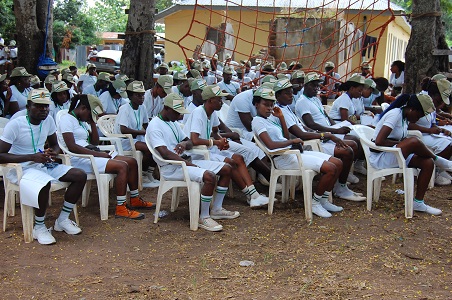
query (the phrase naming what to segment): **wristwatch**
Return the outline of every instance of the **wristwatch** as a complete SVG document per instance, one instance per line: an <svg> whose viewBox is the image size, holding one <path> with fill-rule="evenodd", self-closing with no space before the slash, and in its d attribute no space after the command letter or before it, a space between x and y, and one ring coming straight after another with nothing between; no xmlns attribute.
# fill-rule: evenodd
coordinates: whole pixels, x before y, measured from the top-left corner
<svg viewBox="0 0 452 300"><path fill-rule="evenodd" d="M320 140L323 142L325 138L325 135L322 131L320 134Z"/></svg>

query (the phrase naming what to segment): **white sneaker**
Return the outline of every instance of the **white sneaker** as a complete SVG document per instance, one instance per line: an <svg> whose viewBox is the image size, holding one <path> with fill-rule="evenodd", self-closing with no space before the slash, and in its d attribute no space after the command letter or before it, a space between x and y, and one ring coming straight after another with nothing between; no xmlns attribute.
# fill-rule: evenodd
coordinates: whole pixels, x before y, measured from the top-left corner
<svg viewBox="0 0 452 300"><path fill-rule="evenodd" d="M259 207L263 206L268 205L269 201L269 198L263 195L258 195L260 196L254 199L250 199L248 202L251 208L252 207Z"/></svg>
<svg viewBox="0 0 452 300"><path fill-rule="evenodd" d="M263 185L265 186L269 186L270 185L268 181L263 175L259 173L257 177L258 181ZM277 193L281 193L282 191L282 184L277 182L275 192Z"/></svg>
<svg viewBox="0 0 452 300"><path fill-rule="evenodd" d="M50 229L49 229L44 226L40 226L37 228L33 228L32 234L34 239L37 239L40 244L46 245L55 244L56 242L55 238L52 235L50 231L52 230Z"/></svg>
<svg viewBox="0 0 452 300"><path fill-rule="evenodd" d="M343 207L339 206L337 206L329 202L328 199L326 199L322 198L320 201L321 206L326 210L332 212L338 212L343 211Z"/></svg>
<svg viewBox="0 0 452 300"><path fill-rule="evenodd" d="M354 165L354 172L355 172L359 173L363 175L367 175L367 170L365 166L365 161L363 160L357 160Z"/></svg>
<svg viewBox="0 0 452 300"><path fill-rule="evenodd" d="M237 211L229 211L224 208L222 208L218 210L211 210L210 215L211 218L215 220L224 219L234 219L240 216L240 213Z"/></svg>
<svg viewBox="0 0 452 300"><path fill-rule="evenodd" d="M76 223L69 219L66 219L60 223L58 219L55 222L54 229L55 231L59 231L59 232L63 231L71 235L76 235L82 232L82 231L78 226Z"/></svg>
<svg viewBox="0 0 452 300"><path fill-rule="evenodd" d="M209 217L207 218L199 218L198 225L199 227L208 231L217 232L217 231L221 231L223 228L223 226L219 224L211 218Z"/></svg>
<svg viewBox="0 0 452 300"><path fill-rule="evenodd" d="M359 183L359 178L355 175L353 173L349 173L347 178L347 182L352 183L350 184L354 184Z"/></svg>
<svg viewBox="0 0 452 300"><path fill-rule="evenodd" d="M334 194L338 197L345 200L360 202L361 201L365 201L366 199L366 197L361 196L358 194L350 190L347 186L343 187L340 186L340 184L337 184L333 190Z"/></svg>
<svg viewBox="0 0 452 300"><path fill-rule="evenodd" d="M318 201L314 200L312 200L312 213L320 217L327 218L331 217L332 216Z"/></svg>
<svg viewBox="0 0 452 300"><path fill-rule="evenodd" d="M450 180L452 180L452 176L447 172L445 171L443 171L439 173L440 176Z"/></svg>
<svg viewBox="0 0 452 300"><path fill-rule="evenodd" d="M414 211L425 212L432 215L441 215L442 213L442 211L441 210L430 206L425 204L424 202L420 203L415 201L413 203L413 207Z"/></svg>
<svg viewBox="0 0 452 300"><path fill-rule="evenodd" d="M437 175L435 179L435 185L439 186L443 186L450 185L452 182L452 181L442 176L441 177L441 173Z"/></svg>
<svg viewBox="0 0 452 300"><path fill-rule="evenodd" d="M142 183L144 188L154 188L159 187L160 183L161 182L153 178L152 173L153 172L143 172L142 175Z"/></svg>

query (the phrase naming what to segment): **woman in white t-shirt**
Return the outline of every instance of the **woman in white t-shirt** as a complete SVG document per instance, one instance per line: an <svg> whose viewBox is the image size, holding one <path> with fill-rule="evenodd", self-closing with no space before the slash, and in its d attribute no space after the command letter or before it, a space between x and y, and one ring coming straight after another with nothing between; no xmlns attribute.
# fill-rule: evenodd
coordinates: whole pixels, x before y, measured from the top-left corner
<svg viewBox="0 0 452 300"><path fill-rule="evenodd" d="M61 110L69 109L70 103L70 98L69 89L64 81L55 81L52 83L52 87L51 98L52 102L49 106L50 114L55 121L56 119L56 114Z"/></svg>
<svg viewBox="0 0 452 300"><path fill-rule="evenodd" d="M100 101L97 97L90 95L76 95L73 99L68 113L62 115L60 119L57 123L59 139L63 142L70 151L75 153L93 155L100 173L109 173L116 174L115 186L117 198L117 203L115 217L139 220L144 219L144 215L132 209L150 209L155 206L153 203L145 201L139 197L138 188L138 169L136 160L133 158L111 154L101 151L94 146L99 144L99 138L95 120L97 115L102 113L102 106ZM71 157L71 162L72 166L82 169L89 174L93 172L90 159L77 157ZM130 203L128 207L126 205L126 194L128 184L130 191Z"/></svg>
<svg viewBox="0 0 452 300"><path fill-rule="evenodd" d="M252 121L252 128L254 133L269 150L284 149L301 149L303 141L299 138L289 139L289 132L282 112L280 108L274 106L276 100L275 95L272 89L262 88L256 91L254 95L253 102L256 107L257 115ZM329 195L341 172L342 164L339 160L324 153L308 151L301 154L303 161L304 167L311 169L322 174L312 199L312 212L321 217L329 217L333 216L327 211L338 212L343 210L342 208L333 204L328 201ZM274 157L273 161L278 169L298 169L299 167L297 156L293 154Z"/></svg>
<svg viewBox="0 0 452 300"><path fill-rule="evenodd" d="M451 132L444 128L437 126L437 111L446 105L450 103L449 98L451 91L451 84L449 81L445 80L438 82L427 77L422 81L422 87L423 93L428 94L432 99L435 106L435 111L421 118L415 123L411 123L408 125L408 129L413 130L419 130L422 134L422 140L427 147L435 154L448 160L452 155L452 143ZM450 185L452 177L445 171L440 170L437 167L436 171L435 184L440 185Z"/></svg>
<svg viewBox="0 0 452 300"><path fill-rule="evenodd" d="M329 115L333 120L338 121L344 121L346 120L353 124L357 123L360 118L360 114L359 108L362 107L362 102L358 108L355 104L356 102L352 99L358 99L360 103L363 89L365 84L365 78L358 74L352 76L344 83L340 85L339 90L346 91L334 101L330 111Z"/></svg>
<svg viewBox="0 0 452 300"><path fill-rule="evenodd" d="M392 89L391 94L391 96L396 96L402 93L402 91L404 83L404 73L405 63L399 60L395 60L391 65L390 69L391 73L389 81L389 85Z"/></svg>
<svg viewBox="0 0 452 300"><path fill-rule="evenodd" d="M126 86L125 82L119 79L114 80L108 87L106 91L102 93L99 97L99 101L100 100L104 109L104 114L118 114L119 108L128 102L124 99L127 99Z"/></svg>
<svg viewBox="0 0 452 300"><path fill-rule="evenodd" d="M420 211L435 215L442 214L441 210L429 206L424 203L424 196L433 172L434 164L439 168L447 170L452 170L452 162L436 155L428 149L422 141L416 137L407 137L408 133L408 123L415 123L422 117L434 111L434 105L431 98L427 95L412 95L404 94L399 97L380 115L380 119L376 126L373 140L377 146L394 147L400 148L405 159L408 167L421 169L417 178L417 184L413 207L415 211ZM375 168L380 169L400 167L395 153L372 151L369 158L369 163Z"/></svg>

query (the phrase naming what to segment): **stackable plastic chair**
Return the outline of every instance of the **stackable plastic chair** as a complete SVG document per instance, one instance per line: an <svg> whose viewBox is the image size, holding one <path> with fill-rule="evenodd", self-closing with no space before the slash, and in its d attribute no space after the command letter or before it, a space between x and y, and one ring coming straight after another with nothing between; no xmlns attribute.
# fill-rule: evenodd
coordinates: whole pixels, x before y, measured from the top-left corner
<svg viewBox="0 0 452 300"><path fill-rule="evenodd" d="M413 214L414 181L414 173L416 169L410 168L406 166L406 161L400 148L394 147L386 147L376 146L372 140L374 133L374 129L367 126L359 125L361 126L354 126L355 131L359 137L366 157L367 165L367 208L370 212L372 208L372 200L378 201L380 196L382 177L395 174L402 174L404 183L405 213L405 218L412 218ZM379 151L392 153L396 155L398 161L399 167L395 168L379 169L375 169L370 163L370 148Z"/></svg>
<svg viewBox="0 0 452 300"><path fill-rule="evenodd" d="M92 181L95 180L97 184L99 198L100 212L101 220L107 220L108 218L109 192L110 184L114 179L116 175L112 174L104 173L99 173L96 162L95 161L94 156L90 155L74 153L69 150L65 145L62 140L62 134L57 134L58 139L58 143L62 151L66 154L70 156L85 158L90 159L93 169L93 173L87 173L87 181L82 194L82 206L86 207L88 204ZM62 115L69 113L65 110L57 112L57 131L60 131L59 121ZM111 145L104 146L98 146L103 150L116 150L115 146Z"/></svg>
<svg viewBox="0 0 452 300"><path fill-rule="evenodd" d="M97 124L102 133L108 138L126 138L129 140L131 147L130 151L123 151L123 155L130 156L136 159L138 167L138 184L139 190L143 190L142 168L143 152L136 150L135 145L132 134L120 134L114 133L114 128L116 117L116 115L106 115L101 117L97 120Z"/></svg>
<svg viewBox="0 0 452 300"><path fill-rule="evenodd" d="M282 176L283 191L282 192L282 202L286 201L290 194L293 198L295 195L295 180L297 177L301 177L302 181L304 200L305 214L307 221L312 221L312 184L314 176L318 173L313 170L303 168L303 164L301 154L299 150L283 150L270 152L255 134L254 139L259 148L261 148L271 161L271 173L269 193L268 213L272 215L275 199L275 193L277 181L280 176ZM295 170L277 169L275 166L273 159L275 156L286 155L290 155L294 153L297 157L299 168Z"/></svg>

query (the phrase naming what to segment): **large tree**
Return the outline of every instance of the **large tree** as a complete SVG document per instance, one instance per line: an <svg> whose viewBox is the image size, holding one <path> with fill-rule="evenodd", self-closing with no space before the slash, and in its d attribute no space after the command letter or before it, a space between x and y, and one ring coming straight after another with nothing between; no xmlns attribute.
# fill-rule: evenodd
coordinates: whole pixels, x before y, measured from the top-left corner
<svg viewBox="0 0 452 300"><path fill-rule="evenodd" d="M412 29L410 39L406 51L405 89L406 93L415 93L420 91L420 82L424 76L431 76L439 72L448 72L448 55L439 56L432 53L436 49L442 49L447 50L449 49L446 41L444 27L441 18L441 13L440 0L413 0L412 5Z"/></svg>
<svg viewBox="0 0 452 300"><path fill-rule="evenodd" d="M18 53L19 65L25 67L29 72L36 73L38 60L44 49L44 41L45 37L48 5L50 0L14 0L14 13L16 20L17 44L19 49ZM52 58L53 40L53 30L52 5L50 5L50 15L47 45L47 56Z"/></svg>
<svg viewBox="0 0 452 300"><path fill-rule="evenodd" d="M128 76L144 82L147 89L152 85L153 75L152 76L153 70L154 54L153 50L154 44L154 26L155 4L155 0L131 0L127 25L125 34L126 36L121 61L121 72L128 75Z"/></svg>

